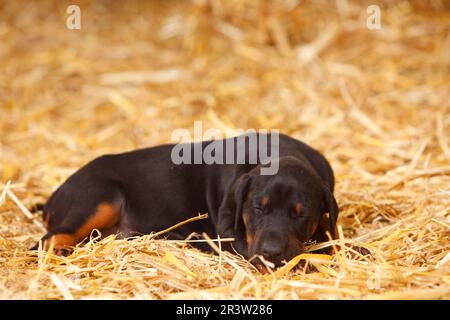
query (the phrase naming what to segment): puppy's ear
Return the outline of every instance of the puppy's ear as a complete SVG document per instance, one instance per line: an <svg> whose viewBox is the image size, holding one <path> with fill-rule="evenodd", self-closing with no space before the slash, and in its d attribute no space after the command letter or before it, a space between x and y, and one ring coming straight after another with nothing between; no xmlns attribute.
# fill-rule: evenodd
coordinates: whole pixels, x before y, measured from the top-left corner
<svg viewBox="0 0 450 320"><path fill-rule="evenodd" d="M230 237L236 237L243 228L242 212L244 201L245 203L252 177L248 174L242 175L234 181L226 192L223 200L218 212L218 231L221 236Z"/></svg>
<svg viewBox="0 0 450 320"><path fill-rule="evenodd" d="M252 177L248 174L244 174L236 181L236 185L234 191L234 196L236 204L234 224L234 231L236 232L242 228L243 226L242 209L248 193L251 182Z"/></svg>
<svg viewBox="0 0 450 320"><path fill-rule="evenodd" d="M339 210L338 206L333 194L327 185L325 185L324 188L324 205L325 203L324 209L324 213L329 212L330 232L333 239L336 239L337 236L336 231L336 223L338 218Z"/></svg>

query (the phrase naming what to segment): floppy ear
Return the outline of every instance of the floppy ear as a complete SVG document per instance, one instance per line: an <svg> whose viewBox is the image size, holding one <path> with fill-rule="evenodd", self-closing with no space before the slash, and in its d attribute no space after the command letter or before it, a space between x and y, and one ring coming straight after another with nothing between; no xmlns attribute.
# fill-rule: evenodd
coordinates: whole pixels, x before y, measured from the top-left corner
<svg viewBox="0 0 450 320"><path fill-rule="evenodd" d="M234 219L234 231L237 232L243 227L242 209L249 189L251 178L250 174L244 174L236 181L236 185L234 189L234 196L236 204Z"/></svg>
<svg viewBox="0 0 450 320"><path fill-rule="evenodd" d="M218 231L221 236L232 237L236 237L243 229L242 210L248 191L251 179L250 174L244 174L234 181L231 185L228 190L225 191L225 195L218 212Z"/></svg>
<svg viewBox="0 0 450 320"><path fill-rule="evenodd" d="M329 218L330 226L330 232L333 239L336 239L336 224L339 212L339 209L336 201L333 195L328 186L324 186L324 200L325 204L324 209L324 213L328 212L329 214L330 220Z"/></svg>

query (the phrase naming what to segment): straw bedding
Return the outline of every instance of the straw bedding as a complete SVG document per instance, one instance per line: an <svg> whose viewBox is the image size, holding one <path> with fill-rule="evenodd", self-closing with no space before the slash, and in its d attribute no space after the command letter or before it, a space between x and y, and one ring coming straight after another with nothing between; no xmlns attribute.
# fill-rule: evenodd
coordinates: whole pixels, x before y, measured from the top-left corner
<svg viewBox="0 0 450 320"><path fill-rule="evenodd" d="M450 299L449 229L450 225L450 4L445 1L380 1L382 30L366 29L367 5L364 1L208 1L81 2L81 31L65 28L67 1L4 1L0 6L0 299L84 299L88 298L143 299L212 298L285 299ZM331 244L356 244L371 251L366 257L343 245L335 256L302 255L306 268L289 265L273 274L262 274L243 259L227 253L213 256L188 247L188 242L155 240L148 236L129 241L110 238L75 249L74 254L66 258L43 252L37 257L27 250L43 234L39 213L27 218L29 206L44 201L60 183L84 163L99 155L169 142L175 128L193 128L194 120L201 120L205 128L277 128L318 148L330 160L337 178L336 195L341 211L339 221L342 240Z"/></svg>

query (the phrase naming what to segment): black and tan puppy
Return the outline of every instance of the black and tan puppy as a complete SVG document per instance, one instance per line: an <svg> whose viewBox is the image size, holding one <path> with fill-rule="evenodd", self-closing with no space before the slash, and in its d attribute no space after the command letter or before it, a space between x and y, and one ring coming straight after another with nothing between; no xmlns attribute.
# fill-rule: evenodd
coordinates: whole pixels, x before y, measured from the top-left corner
<svg viewBox="0 0 450 320"><path fill-rule="evenodd" d="M277 153L270 144L272 136L250 133L241 136L220 141L223 158L231 161L208 164L174 163L173 152L175 145L165 145L114 155L105 155L92 161L73 174L50 198L44 207L44 219L49 232L42 238L46 249L52 240L55 249L62 253L86 239L94 229L100 230L103 237L115 233L120 237L148 234L162 230L199 213L209 213L209 218L184 225L166 235L169 239L183 239L193 232L206 233L212 238L235 238L234 243L223 243L222 247L239 253L248 258L259 255L278 265L304 251L304 243L310 240L325 241L327 229L335 237L335 225L338 215L338 207L333 196L334 180L332 169L326 159L317 151L299 141L284 135L278 135ZM217 140L181 145L191 153L210 149ZM268 143L268 152L278 156L263 164L260 155L261 143L250 143L255 140L261 142L262 136ZM274 175L261 175L261 169L271 166L278 169Z"/></svg>

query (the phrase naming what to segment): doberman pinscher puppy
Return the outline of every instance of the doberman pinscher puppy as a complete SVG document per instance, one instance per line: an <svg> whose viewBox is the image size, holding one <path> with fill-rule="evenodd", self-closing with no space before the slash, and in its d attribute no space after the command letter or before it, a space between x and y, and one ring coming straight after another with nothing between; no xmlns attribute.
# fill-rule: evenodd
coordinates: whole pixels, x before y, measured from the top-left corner
<svg viewBox="0 0 450 320"><path fill-rule="evenodd" d="M234 242L223 242L222 247L240 254L249 259L257 254L279 266L304 250L304 245L308 240L327 241L326 230L335 238L335 225L338 215L338 207L333 195L334 177L328 161L317 151L303 143L285 135L278 134L278 156L263 164L259 154L261 143L251 145L250 141L261 141L262 134L249 133L238 137L187 144L181 145L189 152L205 151L217 142L222 142L224 158L234 159L230 162L206 164L173 163L173 145L164 145L113 155L102 156L90 162L73 174L53 194L43 208L45 222L48 232L43 238L44 249L48 249L51 241L59 254L70 254L70 248L87 239L94 229L100 230L102 237L115 233L121 238L161 231L200 213L209 213L209 218L189 223L164 235L171 239L184 239L192 233L206 233L212 238L235 238ZM270 165L276 166L279 170L273 175L263 175L261 169ZM269 133L264 138L270 142L273 134ZM275 149L268 143L270 154ZM252 161L252 155L257 154L256 161Z"/></svg>

